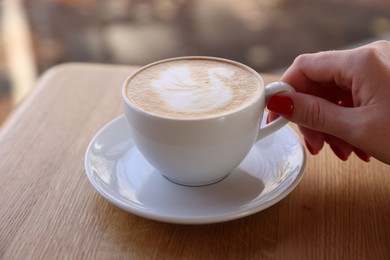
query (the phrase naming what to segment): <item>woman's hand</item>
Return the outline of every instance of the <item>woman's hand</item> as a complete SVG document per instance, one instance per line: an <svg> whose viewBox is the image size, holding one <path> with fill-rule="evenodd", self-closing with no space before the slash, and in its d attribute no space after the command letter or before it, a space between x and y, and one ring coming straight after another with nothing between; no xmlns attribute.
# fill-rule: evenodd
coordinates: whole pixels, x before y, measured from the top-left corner
<svg viewBox="0 0 390 260"><path fill-rule="evenodd" d="M329 144L334 153L342 160L347 160L348 156L353 152L363 160L368 162L370 155L390 165L390 41L379 41L355 49L340 51L330 51L311 54L306 54L299 56L284 74L280 80L291 84L298 92L288 92L272 96L269 101L267 107L271 111L270 119L274 119L275 115L280 115L297 124L305 139L306 146L312 154L316 154L322 149L325 142Z"/></svg>

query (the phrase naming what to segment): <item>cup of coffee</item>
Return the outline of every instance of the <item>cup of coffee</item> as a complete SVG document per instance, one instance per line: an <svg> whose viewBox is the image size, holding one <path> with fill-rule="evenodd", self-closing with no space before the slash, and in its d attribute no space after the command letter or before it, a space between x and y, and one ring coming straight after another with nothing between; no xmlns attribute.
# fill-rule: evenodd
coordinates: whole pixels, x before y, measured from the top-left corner
<svg viewBox="0 0 390 260"><path fill-rule="evenodd" d="M126 116L134 143L146 160L164 176L173 182L184 185L197 186L212 184L226 177L240 164L249 152L254 143L285 125L287 121L280 117L266 126L260 127L266 103L267 98L274 94L286 91L295 91L287 83L275 82L265 86L261 77L256 71L240 63L220 58L193 56L195 57L180 57L159 61L146 66L131 74L125 82L122 89L122 97Z"/></svg>

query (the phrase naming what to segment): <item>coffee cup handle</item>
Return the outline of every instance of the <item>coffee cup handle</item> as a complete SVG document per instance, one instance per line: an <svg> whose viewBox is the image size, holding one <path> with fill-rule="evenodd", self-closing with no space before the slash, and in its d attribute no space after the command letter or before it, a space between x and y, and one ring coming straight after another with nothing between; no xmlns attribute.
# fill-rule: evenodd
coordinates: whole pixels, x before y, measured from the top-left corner
<svg viewBox="0 0 390 260"><path fill-rule="evenodd" d="M280 116L279 117L268 124L260 128L256 141L256 142L265 137L276 131L287 124L288 120ZM275 82L268 84L265 88L265 95L266 103L267 103L269 98L273 95L279 93L289 91L295 91L295 90L292 86L287 83L283 82Z"/></svg>

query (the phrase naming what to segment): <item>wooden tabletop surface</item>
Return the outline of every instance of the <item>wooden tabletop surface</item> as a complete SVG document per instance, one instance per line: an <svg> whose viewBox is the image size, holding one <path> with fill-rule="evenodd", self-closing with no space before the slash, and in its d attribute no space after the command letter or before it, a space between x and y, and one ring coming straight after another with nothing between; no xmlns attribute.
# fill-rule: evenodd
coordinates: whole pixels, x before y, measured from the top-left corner
<svg viewBox="0 0 390 260"><path fill-rule="evenodd" d="M390 167L373 159L370 163L361 162L354 154L345 162L338 160L327 147L317 156L308 155L304 176L296 188L283 200L271 207L253 215L229 222L204 225L183 225L163 223L142 218L122 210L111 204L96 192L89 182L84 169L84 154L91 139L102 126L122 113L120 89L123 81L136 67L106 65L66 64L55 67L44 74L30 97L13 113L0 132L0 259L212 259L390 259ZM277 80L276 76L264 75L266 82Z"/></svg>

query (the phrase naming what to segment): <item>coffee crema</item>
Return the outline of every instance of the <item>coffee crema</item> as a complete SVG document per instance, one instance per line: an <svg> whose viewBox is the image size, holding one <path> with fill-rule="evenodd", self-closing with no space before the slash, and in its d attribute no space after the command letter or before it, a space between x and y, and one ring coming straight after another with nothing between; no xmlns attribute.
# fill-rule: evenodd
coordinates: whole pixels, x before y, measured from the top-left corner
<svg viewBox="0 0 390 260"><path fill-rule="evenodd" d="M258 98L262 87L259 77L255 72L237 64L222 60L209 58L190 58L186 58L172 59L153 64L142 69L132 75L128 81L125 89L128 100L134 105L140 109L152 114L165 117L183 119L192 119L205 118L219 116L244 107Z"/></svg>

